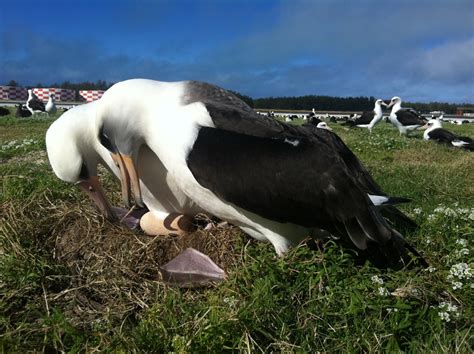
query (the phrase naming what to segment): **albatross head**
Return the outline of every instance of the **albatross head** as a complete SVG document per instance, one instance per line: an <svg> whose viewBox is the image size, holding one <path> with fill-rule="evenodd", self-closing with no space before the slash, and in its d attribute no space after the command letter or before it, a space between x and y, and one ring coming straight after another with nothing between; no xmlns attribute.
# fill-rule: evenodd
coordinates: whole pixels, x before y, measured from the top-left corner
<svg viewBox="0 0 474 354"><path fill-rule="evenodd" d="M400 105L402 101L400 97L396 96L392 98L388 106L386 107L389 108L397 104Z"/></svg>
<svg viewBox="0 0 474 354"><path fill-rule="evenodd" d="M375 102L375 106L377 107L381 107L382 105L386 107L389 106L381 99L377 99Z"/></svg>
<svg viewBox="0 0 474 354"><path fill-rule="evenodd" d="M332 131L332 128L329 127L326 122L321 122L317 124L317 128L323 129L327 130Z"/></svg>
<svg viewBox="0 0 474 354"><path fill-rule="evenodd" d="M99 209L107 218L111 220L115 219L115 215L99 182L97 174L97 165L102 158L95 150L93 135L88 133L90 125L86 115L90 112L88 105L84 105L70 110L65 113L51 125L46 134L46 143L48 158L53 169L58 178L66 182L73 183L86 193L92 199ZM107 161L108 166L114 162Z"/></svg>
<svg viewBox="0 0 474 354"><path fill-rule="evenodd" d="M427 121L427 123L423 126L418 129L427 129L430 131L438 128L442 128L442 124L440 120L435 118L436 119L431 119Z"/></svg>

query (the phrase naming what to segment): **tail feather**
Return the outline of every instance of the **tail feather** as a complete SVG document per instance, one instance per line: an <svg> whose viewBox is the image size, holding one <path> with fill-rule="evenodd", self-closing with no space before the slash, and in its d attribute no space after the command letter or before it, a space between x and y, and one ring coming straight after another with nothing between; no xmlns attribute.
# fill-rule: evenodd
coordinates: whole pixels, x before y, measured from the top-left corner
<svg viewBox="0 0 474 354"><path fill-rule="evenodd" d="M392 237L387 243L383 244L371 243L365 253L367 257L373 264L379 268L385 268L400 269L408 265L412 266L425 268L429 266L427 262L416 249L405 240L398 231L392 229Z"/></svg>
<svg viewBox="0 0 474 354"><path fill-rule="evenodd" d="M384 218L386 218L389 222L395 229L404 231L405 232L412 232L418 229L417 223L407 216L402 212L396 208L392 206L387 206L379 209Z"/></svg>

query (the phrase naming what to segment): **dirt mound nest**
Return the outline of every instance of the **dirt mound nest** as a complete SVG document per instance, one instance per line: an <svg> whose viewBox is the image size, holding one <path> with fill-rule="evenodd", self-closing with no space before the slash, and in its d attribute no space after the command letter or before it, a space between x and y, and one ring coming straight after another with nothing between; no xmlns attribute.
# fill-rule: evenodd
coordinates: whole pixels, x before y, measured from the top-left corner
<svg viewBox="0 0 474 354"><path fill-rule="evenodd" d="M2 213L2 220L8 228L6 235L16 247L34 247L47 257L65 267L68 273L61 278L57 277L46 282L45 291L49 305L59 305L67 310L69 319L76 325L90 325L91 321L104 319L104 313L109 314L108 319L120 321L131 315L135 315L137 310L151 306L154 302L164 298L168 291L176 291L161 280L160 267L175 257L188 247L192 247L210 257L216 264L228 273L243 263L242 253L245 245L249 240L240 230L230 225L216 226L208 230L199 229L188 236L147 236L140 232L129 230L124 226L106 221L85 201L81 204L59 201L53 205L45 195L41 200L36 198L29 203L21 205L13 202L3 206L6 213Z"/></svg>

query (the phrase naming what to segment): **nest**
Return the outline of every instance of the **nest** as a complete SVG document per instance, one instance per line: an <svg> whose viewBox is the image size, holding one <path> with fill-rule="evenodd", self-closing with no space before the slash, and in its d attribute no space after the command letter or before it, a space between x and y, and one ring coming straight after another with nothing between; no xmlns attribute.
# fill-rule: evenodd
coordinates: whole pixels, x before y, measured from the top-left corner
<svg viewBox="0 0 474 354"><path fill-rule="evenodd" d="M82 204L66 202L51 203L46 193L41 200L35 199L23 205L13 202L3 203L1 217L6 226L6 235L17 248L21 248L22 238L31 238L27 244L34 243L35 251L44 255L52 255L51 260L67 268L67 285L59 288L48 282L46 297L50 304L56 304L65 309L69 319L76 325L87 324L95 320L104 321L104 313L108 319L120 321L124 318L135 314L137 310L151 306L153 302L165 296L167 291L182 291L193 292L193 290L178 290L171 288L161 280L160 266L168 262L187 248L191 247L207 255L220 267L228 273L243 264L243 247L249 239L238 229L229 225L216 225L208 231L201 228L186 236L148 236L138 231L133 231L119 224L111 223L103 219L85 199Z"/></svg>

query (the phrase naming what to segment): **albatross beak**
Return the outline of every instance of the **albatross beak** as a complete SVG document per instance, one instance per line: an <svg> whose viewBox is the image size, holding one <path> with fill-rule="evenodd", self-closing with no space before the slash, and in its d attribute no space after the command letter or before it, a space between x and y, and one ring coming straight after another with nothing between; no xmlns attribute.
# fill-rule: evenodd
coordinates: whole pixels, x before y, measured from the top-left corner
<svg viewBox="0 0 474 354"><path fill-rule="evenodd" d="M394 102L391 102L387 105L386 106L387 108L391 108L394 104Z"/></svg>
<svg viewBox="0 0 474 354"><path fill-rule="evenodd" d="M101 213L109 220L115 220L116 216L111 207L108 201L100 184L97 176L92 176L88 179L82 181L77 184L94 202L98 208Z"/></svg>
<svg viewBox="0 0 474 354"><path fill-rule="evenodd" d="M425 130L429 128L429 124L426 124L422 126L416 129L420 130Z"/></svg>
<svg viewBox="0 0 474 354"><path fill-rule="evenodd" d="M130 208L130 203L131 197L130 192L132 192L134 201L136 205L140 207L144 207L139 180L138 174L131 157L127 155L123 155L119 153L111 153L113 159L119 168L121 177L120 176L122 191L122 195L123 201L126 207Z"/></svg>

